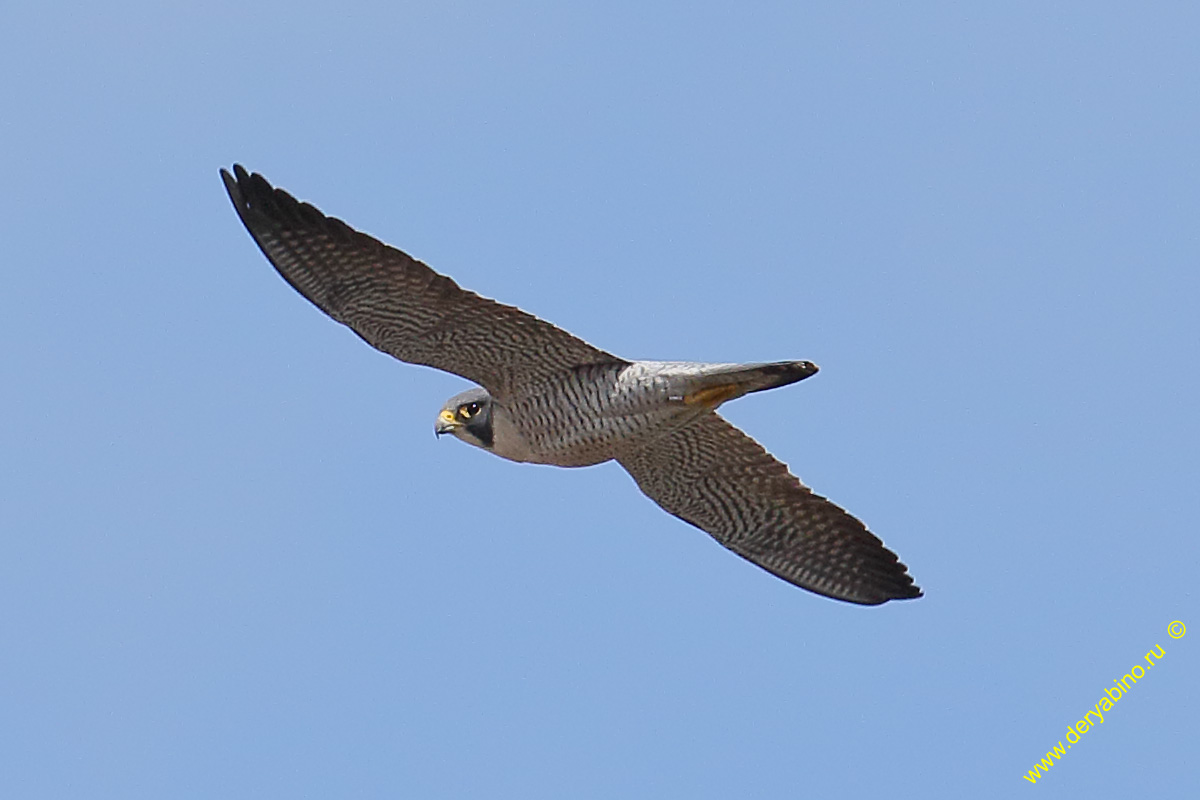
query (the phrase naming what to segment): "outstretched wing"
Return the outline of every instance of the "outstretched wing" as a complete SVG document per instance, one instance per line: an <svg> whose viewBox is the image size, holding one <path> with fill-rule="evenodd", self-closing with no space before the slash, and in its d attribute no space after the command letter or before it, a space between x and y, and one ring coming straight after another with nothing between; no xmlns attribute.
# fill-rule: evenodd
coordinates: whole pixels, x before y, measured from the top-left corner
<svg viewBox="0 0 1200 800"><path fill-rule="evenodd" d="M704 530L729 549L792 584L832 598L868 605L922 596L905 567L859 520L828 500L812 492L754 440L715 413L709 413L618 461L633 477L642 491L667 511Z"/></svg>
<svg viewBox="0 0 1200 800"><path fill-rule="evenodd" d="M222 168L221 175L237 213L266 257L287 282L330 317L346 325L372 346L401 360L445 370L481 384L495 397L503 398L513 386L530 383L555 372L589 364L622 363L620 359L594 347L551 324L522 311L462 289L453 281L403 252L362 233L271 186L260 174L248 174L239 164L232 175Z"/></svg>

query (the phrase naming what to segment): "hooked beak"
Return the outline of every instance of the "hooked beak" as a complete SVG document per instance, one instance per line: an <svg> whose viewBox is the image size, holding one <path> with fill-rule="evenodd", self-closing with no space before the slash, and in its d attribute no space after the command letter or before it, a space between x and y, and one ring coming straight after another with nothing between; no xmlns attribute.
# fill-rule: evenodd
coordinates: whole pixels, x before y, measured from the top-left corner
<svg viewBox="0 0 1200 800"><path fill-rule="evenodd" d="M461 423L455 419L454 414L449 409L441 411L435 424L435 435L440 437L443 434L452 432L456 429L462 427Z"/></svg>

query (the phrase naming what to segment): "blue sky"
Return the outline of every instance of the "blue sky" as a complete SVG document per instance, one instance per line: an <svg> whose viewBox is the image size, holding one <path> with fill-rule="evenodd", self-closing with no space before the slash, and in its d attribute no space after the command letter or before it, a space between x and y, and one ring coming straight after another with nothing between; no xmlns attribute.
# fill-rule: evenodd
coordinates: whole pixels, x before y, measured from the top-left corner
<svg viewBox="0 0 1200 800"><path fill-rule="evenodd" d="M0 256L7 297L0 343L0 774L11 798L508 797L1126 797L1153 787L1163 797L1187 797L1199 786L1197 489L1200 208L1198 11L1191 4L798 4L302 3L116 3L96 6L17 2L0 30ZM814 487L862 517L907 563L927 597L873 609L831 602L772 579L645 500L615 464L572 471L511 464L431 433L436 410L464 381L379 355L305 302L271 270L236 219L216 172L236 161L484 294L519 305L623 357L727 361L810 358L823 368L811 381L739 400L724 411ZM1166 656L1033 786L1021 777L1155 644ZM1173 619L1194 626L1181 640L1166 634Z"/></svg>

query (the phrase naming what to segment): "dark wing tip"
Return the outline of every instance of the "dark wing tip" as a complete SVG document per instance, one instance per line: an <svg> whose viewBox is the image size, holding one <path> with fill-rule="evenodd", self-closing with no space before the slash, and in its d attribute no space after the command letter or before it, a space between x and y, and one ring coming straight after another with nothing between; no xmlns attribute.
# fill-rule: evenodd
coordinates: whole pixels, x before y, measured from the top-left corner
<svg viewBox="0 0 1200 800"><path fill-rule="evenodd" d="M912 577L907 574L907 568L903 563L897 562L896 567L896 574L889 580L870 587L861 601L849 598L842 598L865 605L879 605L894 600L907 600L916 599L924 596L923 592L914 582Z"/></svg>
<svg viewBox="0 0 1200 800"><path fill-rule="evenodd" d="M859 521L855 520L865 537L870 537L859 547L864 569L848 594L836 594L831 596L866 605L877 605L893 600L915 599L923 596L923 591L916 585L905 564Z"/></svg>
<svg viewBox="0 0 1200 800"><path fill-rule="evenodd" d="M769 536L743 555L784 580L830 598L863 605L879 605L892 600L914 599L923 596L906 566L893 551L860 520L841 507L803 485L781 463L779 469L784 480L776 487L775 500L780 506L792 508L796 520L809 530L809 536L802 537L795 548L778 548Z"/></svg>
<svg viewBox="0 0 1200 800"><path fill-rule="evenodd" d="M233 175L223 168L220 173L229 197L244 225L257 241L261 232L268 229L288 228L319 231L337 241L352 244L356 247L372 249L381 244L376 240L355 230L338 218L328 216L309 203L300 201L284 190L273 186L260 173L249 173L239 164L233 164ZM264 247L264 253L274 263L271 253Z"/></svg>
<svg viewBox="0 0 1200 800"><path fill-rule="evenodd" d="M240 190L238 186L237 181L228 170L222 167L219 172L227 192L235 206L240 204ZM240 165L234 164L234 170L240 170Z"/></svg>
<svg viewBox="0 0 1200 800"><path fill-rule="evenodd" d="M251 175L239 164L233 164L233 174L224 168L219 171L228 196L243 223L252 234L254 229L250 215L252 206L251 197L255 208L263 204L265 196L272 194L272 188L261 175ZM252 178L257 178L259 182L254 182Z"/></svg>
<svg viewBox="0 0 1200 800"><path fill-rule="evenodd" d="M867 604L876 605L893 600L915 599L923 596L922 590L915 583L906 566L893 551L888 548L859 521L847 514L850 519L854 519L867 539L861 547L861 556L865 567L856 591L862 595Z"/></svg>
<svg viewBox="0 0 1200 800"><path fill-rule="evenodd" d="M335 241L351 239L350 229L339 220L327 217L312 205L298 201L284 190L272 186L261 174L249 172L239 164L233 164L232 173L222 167L220 174L225 188L239 218L260 250L282 278L304 297L333 318L341 321L336 309L330 305L328 296L336 281L327 269L314 269L317 265L311 258L299 264L292 249L281 243L280 232L287 231L328 237ZM358 234L356 245L361 247L374 240Z"/></svg>
<svg viewBox="0 0 1200 800"><path fill-rule="evenodd" d="M260 174L247 172L240 164L233 164L233 175L222 167L220 173L230 199L246 226L253 232L255 223L265 218L278 223L315 217L320 218L325 216L311 206L299 202L285 191L274 187Z"/></svg>
<svg viewBox="0 0 1200 800"><path fill-rule="evenodd" d="M264 187L266 194L272 193L272 187L261 175L248 173L240 164L233 164L233 174L225 168L220 168L220 175L230 199L240 215L249 210L251 205L249 198L257 195L261 198Z"/></svg>
<svg viewBox="0 0 1200 800"><path fill-rule="evenodd" d="M906 566L872 534L864 530L867 535L876 540L874 547L859 549L860 564L850 571L850 575L827 581L800 582L788 569L780 569L776 565L752 558L757 565L788 582L829 598L861 605L876 606L894 600L909 600L925 596L922 589L916 585Z"/></svg>

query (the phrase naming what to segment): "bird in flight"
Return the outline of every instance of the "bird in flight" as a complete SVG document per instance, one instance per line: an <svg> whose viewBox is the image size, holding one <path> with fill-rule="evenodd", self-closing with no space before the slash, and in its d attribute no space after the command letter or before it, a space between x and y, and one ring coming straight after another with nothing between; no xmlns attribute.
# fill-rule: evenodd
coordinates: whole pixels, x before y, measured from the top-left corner
<svg viewBox="0 0 1200 800"><path fill-rule="evenodd" d="M448 371L480 385L449 399L436 417L435 430L512 461L576 467L616 460L633 478L641 491L665 510L708 533L722 545L789 583L831 598L866 605L922 596L903 564L859 520L804 485L758 443L715 412L719 405L747 394L788 385L816 374L817 366L807 361L737 364L631 361L612 355L535 316L460 288L453 280L403 252L354 229L236 165L220 175L241 221L277 272L304 297L374 347L402 361Z"/></svg>

